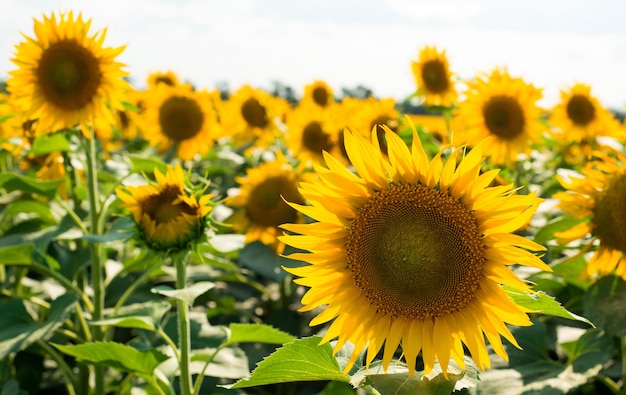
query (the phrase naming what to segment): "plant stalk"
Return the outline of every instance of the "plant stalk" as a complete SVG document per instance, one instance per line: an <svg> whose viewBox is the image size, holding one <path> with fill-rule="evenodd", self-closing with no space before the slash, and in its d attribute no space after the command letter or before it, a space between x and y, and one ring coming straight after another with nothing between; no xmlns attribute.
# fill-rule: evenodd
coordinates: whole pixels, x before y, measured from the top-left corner
<svg viewBox="0 0 626 395"><path fill-rule="evenodd" d="M191 348L190 335L189 309L190 307L186 301L177 297L177 310L179 345L179 349L180 357L179 361L180 371L180 385L181 395L192 395L192 379L190 369ZM186 270L189 254L188 252L184 254L176 256L174 262L176 269L176 287L178 290L186 288Z"/></svg>

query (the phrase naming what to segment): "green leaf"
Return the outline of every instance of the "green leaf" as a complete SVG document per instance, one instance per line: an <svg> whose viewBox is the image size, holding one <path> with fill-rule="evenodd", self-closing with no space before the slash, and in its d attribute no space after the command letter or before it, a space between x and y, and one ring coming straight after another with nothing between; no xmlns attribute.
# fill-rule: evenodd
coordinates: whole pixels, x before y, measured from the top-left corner
<svg viewBox="0 0 626 395"><path fill-rule="evenodd" d="M34 140L32 148L32 152L36 155L41 155L48 154L52 152L66 152L70 150L70 146L69 142L66 138L63 133L55 133L53 134L41 134Z"/></svg>
<svg viewBox="0 0 626 395"><path fill-rule="evenodd" d="M34 244L28 244L16 245L14 246L0 247L0 261L3 264L28 263L33 263L32 255L35 248Z"/></svg>
<svg viewBox="0 0 626 395"><path fill-rule="evenodd" d="M583 303L583 310L585 315L599 327L605 329L609 334L619 337L626 336L626 283L622 278L615 276L605 276L592 285L586 292Z"/></svg>
<svg viewBox="0 0 626 395"><path fill-rule="evenodd" d="M6 206L3 212L3 216L5 216L30 214L29 217L36 217L41 219L48 224L54 224L58 221L56 219L52 214L49 205L35 200L18 200Z"/></svg>
<svg viewBox="0 0 626 395"><path fill-rule="evenodd" d="M310 381L331 380L343 382L349 382L349 377L342 372L336 360L333 356L331 346L327 343L319 345L321 338L315 336L296 340L283 346L259 363L250 377L240 380L225 388L244 388L269 384L303 381Z"/></svg>
<svg viewBox="0 0 626 395"><path fill-rule="evenodd" d="M462 369L454 360L450 360L448 368L448 380L444 377L438 361L428 375L423 375L423 371L417 372L409 378L409 371L406 365L401 363L392 363L385 374L380 361L371 364L369 368L364 367L355 374L350 382L356 387L370 385L382 394L388 394L409 395L414 394L437 395L448 395L455 391L466 389L476 388L478 380L478 369L470 358L465 357L466 370Z"/></svg>
<svg viewBox="0 0 626 395"><path fill-rule="evenodd" d="M132 167L132 172L145 173L152 175L154 172L155 167L164 174L167 170L167 164L160 159L155 157L143 158L145 157L133 156L131 154L130 158Z"/></svg>
<svg viewBox="0 0 626 395"><path fill-rule="evenodd" d="M77 345L65 345L53 344L53 346L66 354L74 357L79 361L91 363L101 364L127 372L138 374L151 375L158 365L170 357L155 349L138 350L130 346L115 342L95 342Z"/></svg>
<svg viewBox="0 0 626 395"><path fill-rule="evenodd" d="M224 346L232 344L250 342L272 344L281 344L293 341L295 340L294 336L265 324L247 324L231 323L229 327L230 333L228 340L225 342Z"/></svg>
<svg viewBox="0 0 626 395"><path fill-rule="evenodd" d="M215 285L214 283L206 281L201 281L182 289L172 289L166 286L158 286L151 289L152 292L163 295L168 297L185 301L187 304L192 305L196 298L201 295L212 289Z"/></svg>
<svg viewBox="0 0 626 395"><path fill-rule="evenodd" d="M505 286L504 289L511 300L517 304L541 314L559 317L584 322L594 327L593 323L586 318L577 315L567 310L551 296L541 291L533 293L529 293Z"/></svg>
<svg viewBox="0 0 626 395"><path fill-rule="evenodd" d="M48 197L53 198L57 193L59 186L64 180L62 179L51 181L44 181L34 178L11 173L2 173L0 176L0 186L9 192L16 191L23 191L23 192L39 194Z"/></svg>
<svg viewBox="0 0 626 395"><path fill-rule="evenodd" d="M283 282L288 273L282 269L282 266L293 267L296 261L279 256L272 248L258 241L256 241L246 245L239 253L239 261L242 267L248 268L265 278L278 282Z"/></svg>
<svg viewBox="0 0 626 395"><path fill-rule="evenodd" d="M9 354L22 350L39 340L45 339L55 330L62 326L65 321L74 309L78 297L74 294L69 293L62 295L51 303L47 320L41 324L35 322L31 316L26 310L23 301L12 299L7 302L0 304L0 360L7 358Z"/></svg>
<svg viewBox="0 0 626 395"><path fill-rule="evenodd" d="M568 364L574 365L576 371L583 371L591 368L596 365L602 365L609 361L614 348L612 339L603 330L597 328L586 331L578 340L560 344L568 355Z"/></svg>
<svg viewBox="0 0 626 395"><path fill-rule="evenodd" d="M135 229L135 222L129 217L122 217L113 222L110 229L105 233L101 235L94 235L92 234L84 235L83 238L92 243L106 243L121 240L125 240L134 236L136 232Z"/></svg>
<svg viewBox="0 0 626 395"><path fill-rule="evenodd" d="M137 328L152 331L157 330L164 316L171 308L170 302L147 302L134 304L122 307L115 316L100 320L90 322L90 324L97 325L110 325L118 327L133 328Z"/></svg>

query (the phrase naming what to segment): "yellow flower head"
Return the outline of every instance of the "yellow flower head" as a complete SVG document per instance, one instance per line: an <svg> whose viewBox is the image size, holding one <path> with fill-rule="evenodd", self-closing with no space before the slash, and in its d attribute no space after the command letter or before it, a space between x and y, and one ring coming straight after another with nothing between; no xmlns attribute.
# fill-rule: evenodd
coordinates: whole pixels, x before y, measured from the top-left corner
<svg viewBox="0 0 626 395"><path fill-rule="evenodd" d="M453 74L450 70L448 61L444 50L440 52L434 47L425 46L419 53L419 60L412 62L412 70L416 83L419 92L424 99L424 104L449 107L456 101L457 93L452 78Z"/></svg>
<svg viewBox="0 0 626 395"><path fill-rule="evenodd" d="M297 188L297 184L300 180L301 172L288 163L287 159L279 153L276 160L264 163L256 167L248 169L245 177L235 178L240 186L239 193L228 198L225 203L229 206L238 209L229 220L232 224L235 231L246 234L246 244L257 240L273 248L280 254L284 249L284 244L277 239L278 235L282 233L278 226L286 223L303 222L303 216L296 210L288 205L285 201L304 203L303 199Z"/></svg>
<svg viewBox="0 0 626 395"><path fill-rule="evenodd" d="M335 115L335 111L331 110L336 106L321 107L311 104L302 103L292 111L287 121L287 133L286 142L296 158L301 162L306 164L308 163L317 164L323 162L322 151L331 152L334 148L336 141L338 128Z"/></svg>
<svg viewBox="0 0 626 395"><path fill-rule="evenodd" d="M398 135L385 128L389 154L383 154L373 130L371 140L351 131L345 132L346 148L357 175L350 171L331 155L325 155L327 167L317 166L318 179L300 185L300 192L309 205L291 204L295 209L317 221L309 224L286 224L281 227L296 234L280 237L286 244L309 252L290 254L290 258L305 261L311 265L285 269L299 278L294 282L310 288L302 298L302 312L326 306L309 324L316 325L332 321L322 341L338 338L333 352L338 352L348 341L354 344L354 352L344 371L349 371L362 351L367 348L365 362L368 366L384 345L382 364L386 371L400 343L411 375L415 369L416 359L421 350L427 375L437 359L446 373L450 357L463 367L464 344L481 370L491 365L484 336L499 356L507 358L500 336L517 346L517 342L505 324L532 325L525 309L510 300L501 284L527 291L531 289L506 266L518 264L549 270L541 260L526 250L539 251L544 247L511 232L523 226L534 213L540 201L535 195L516 195L512 185L490 187L499 170L479 173L486 143L480 143L462 158L458 149L445 161L440 151L430 162L415 131L411 151Z"/></svg>
<svg viewBox="0 0 626 395"><path fill-rule="evenodd" d="M565 143L588 143L600 136L614 136L619 129L619 125L610 112L599 103L598 99L591 95L591 87L580 83L575 83L570 89L561 91L561 100L552 110L549 120L550 124L554 127L553 134L556 138Z"/></svg>
<svg viewBox="0 0 626 395"><path fill-rule="evenodd" d="M584 249L589 249L598 244L597 248L587 263L583 277L592 279L613 273L626 279L626 155L615 150L610 156L610 151L605 152L595 151L596 159L587 163L581 171L584 178L571 177L567 179L557 176L560 183L567 191L558 193L553 196L560 201L559 207L575 218L580 218L583 222L564 232L554 233L559 242L563 244L580 239ZM585 237L591 235L590 239Z"/></svg>
<svg viewBox="0 0 626 395"><path fill-rule="evenodd" d="M327 107L331 105L335 102L334 94L332 88L325 82L321 80L317 80L305 86L301 104L314 104L318 106L323 108Z"/></svg>
<svg viewBox="0 0 626 395"><path fill-rule="evenodd" d="M212 209L210 203L211 195L205 195L198 199L192 194L188 194L185 190L185 177L181 167L178 163L175 167L168 166L165 176L157 168L154 172L157 185L126 186L117 189L117 196L125 203L125 207L131 211L135 222L138 226L144 239L152 248L159 250L182 249L202 235L205 227L205 218Z"/></svg>
<svg viewBox="0 0 626 395"><path fill-rule="evenodd" d="M103 47L107 29L98 31L95 35L89 35L91 20L83 21L81 13L76 19L71 11L56 16L53 12L50 17L44 16L42 21L34 20L35 38L25 36L26 41L17 45L15 57L12 61L20 68L9 73L11 77L7 80L8 89L28 118L37 119L36 132L50 132L94 122L98 118L103 118L114 124L111 108L121 108L122 95L128 84L121 78L128 74L122 70L123 65L116 61L116 57L123 51L124 47L111 48Z"/></svg>
<svg viewBox="0 0 626 395"><path fill-rule="evenodd" d="M178 157L183 160L190 160L197 154L204 155L211 149L216 139L220 137L221 131L211 95L208 91L195 91L187 84L172 86L161 84L145 94L144 135L147 140L158 148L159 152L163 152L175 146Z"/></svg>
<svg viewBox="0 0 626 395"><path fill-rule="evenodd" d="M172 87L180 84L180 80L178 76L173 71L169 70L163 72L159 71L153 72L148 75L147 80L148 89L152 89L161 84Z"/></svg>
<svg viewBox="0 0 626 395"><path fill-rule="evenodd" d="M454 116L452 127L454 143L473 145L489 136L494 136L489 145L485 147L485 155L490 157L492 164L498 165L516 162L519 153L530 153L531 143L537 142L544 128L540 120L541 110L536 103L542 96L541 90L525 82L520 78L512 78L506 70L496 69L489 75L480 75L473 81L469 83L466 98L460 105Z"/></svg>

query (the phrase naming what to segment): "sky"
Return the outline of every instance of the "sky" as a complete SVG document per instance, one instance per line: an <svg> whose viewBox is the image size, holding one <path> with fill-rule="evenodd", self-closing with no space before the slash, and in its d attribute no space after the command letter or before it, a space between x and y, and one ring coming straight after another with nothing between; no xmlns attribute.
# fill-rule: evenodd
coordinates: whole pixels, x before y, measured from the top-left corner
<svg viewBox="0 0 626 395"><path fill-rule="evenodd" d="M415 91L415 81L411 71L411 62L417 60L419 50L428 44L445 50L452 70L462 79L470 79L480 72L489 72L496 67L507 67L509 72L543 89L542 105L550 106L558 103L560 91L578 82L590 85L592 94L606 107L622 110L626 109L626 2L621 0L231 0L111 0L105 1L63 0L0 0L0 78L5 79L16 67L11 61L15 45L23 40L21 33L33 36L33 18L42 19L43 14L72 10L92 19L92 32L106 27L108 31L105 46L127 46L119 58L127 67L134 85L143 89L148 73L169 70L198 87L212 89L225 82L232 91L245 83L269 90L275 80L290 86L301 96L305 85L319 79L326 81L338 94L342 87L367 86L378 97L406 98Z"/></svg>

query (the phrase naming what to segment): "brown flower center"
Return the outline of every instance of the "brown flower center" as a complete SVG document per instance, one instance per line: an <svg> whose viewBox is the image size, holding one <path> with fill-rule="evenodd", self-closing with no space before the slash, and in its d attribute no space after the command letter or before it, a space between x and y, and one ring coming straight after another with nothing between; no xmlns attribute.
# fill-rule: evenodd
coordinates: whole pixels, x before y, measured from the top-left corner
<svg viewBox="0 0 626 395"><path fill-rule="evenodd" d="M427 93L440 94L446 92L449 88L450 83L445 65L440 60L432 60L424 63L421 72L424 83L424 87Z"/></svg>
<svg viewBox="0 0 626 395"><path fill-rule="evenodd" d="M313 89L312 94L313 99L315 103L322 107L324 107L328 105L329 101L329 94L327 90L323 87L317 87Z"/></svg>
<svg viewBox="0 0 626 395"><path fill-rule="evenodd" d="M264 128L269 124L269 120L267 115L266 108L260 104L258 100L254 98L248 98L243 104L241 108L241 113L244 119L249 125L253 127Z"/></svg>
<svg viewBox="0 0 626 395"><path fill-rule="evenodd" d="M406 184L393 185L372 195L352 222L346 244L347 263L356 285L379 311L394 318L427 319L442 317L461 309L473 300L475 292L482 277L482 271L485 260L483 243L476 219L462 203L443 192L420 185Z"/></svg>
<svg viewBox="0 0 626 395"><path fill-rule="evenodd" d="M584 95L573 95L568 102L566 108L567 114L569 118L575 125L580 126L586 126L590 123L595 119L595 107L588 97Z"/></svg>
<svg viewBox="0 0 626 395"><path fill-rule="evenodd" d="M323 150L328 151L331 149L333 144L331 140L331 136L329 134L325 133L320 123L316 121L312 121L305 126L303 130L302 137L302 145L309 151L313 152L317 154L321 154Z"/></svg>
<svg viewBox="0 0 626 395"><path fill-rule="evenodd" d="M182 192L177 186L169 185L162 191L159 194L151 196L142 203L141 206L142 211L148 215L157 225L171 222L182 216L183 213L191 215L197 215L197 210L186 203L178 200Z"/></svg>
<svg viewBox="0 0 626 395"><path fill-rule="evenodd" d="M170 77L166 75L162 75L164 76L159 76L154 80L155 84L155 85L162 84L169 86L174 86L176 85L173 79Z"/></svg>
<svg viewBox="0 0 626 395"><path fill-rule="evenodd" d="M506 140L510 140L514 139L524 132L525 122L523 109L515 98L503 95L499 95L491 98L484 104L482 110L485 123L490 133Z"/></svg>
<svg viewBox="0 0 626 395"><path fill-rule="evenodd" d="M74 40L67 39L51 44L49 48L45 49L42 54L36 70L37 84L42 91L45 98L55 106L67 111L80 110L89 104L95 97L101 84L102 76L98 59L86 48Z"/></svg>
<svg viewBox="0 0 626 395"><path fill-rule="evenodd" d="M196 101L186 97L172 96L164 101L159 110L159 122L162 130L165 135L172 140L177 141L182 141L193 137L197 135L203 127L204 117L202 110Z"/></svg>
<svg viewBox="0 0 626 395"><path fill-rule="evenodd" d="M249 195L246 207L248 216L254 223L268 227L276 227L286 223L296 222L297 218L297 211L285 203L283 198L290 202L302 203L303 199L297 189L295 182L287 177L283 176L274 176L265 180L254 187Z"/></svg>
<svg viewBox="0 0 626 395"><path fill-rule="evenodd" d="M603 245L612 249L621 251L626 254L626 174L622 174L611 181L608 187L601 196L597 199L594 210L593 221L595 225L595 232Z"/></svg>

